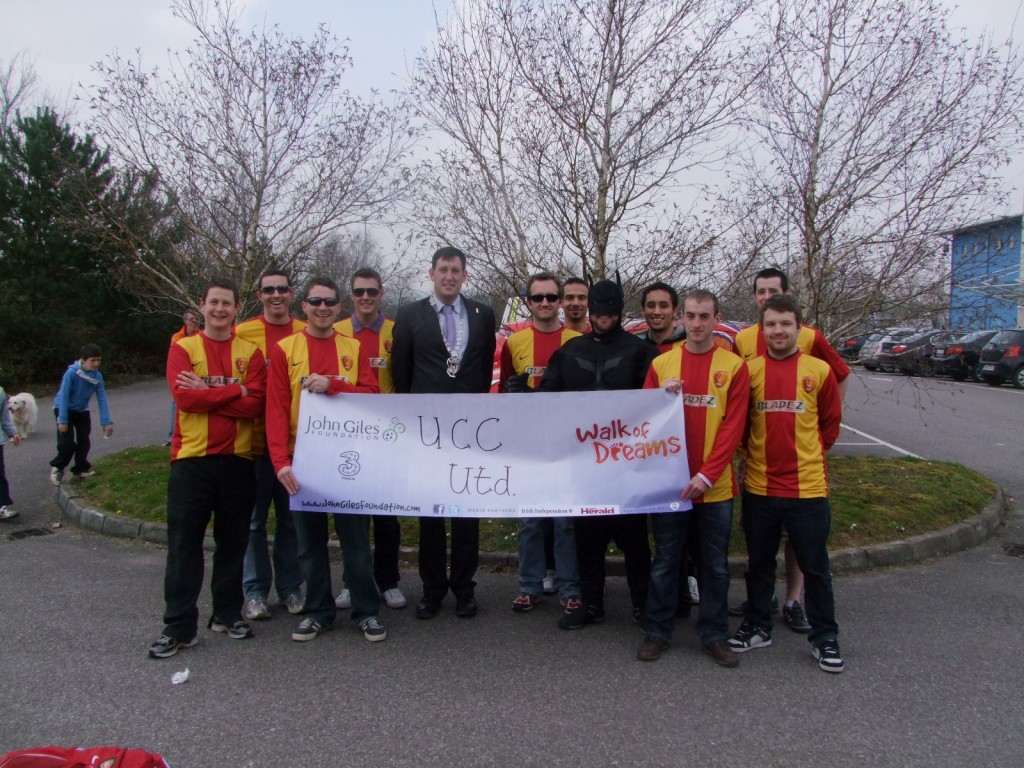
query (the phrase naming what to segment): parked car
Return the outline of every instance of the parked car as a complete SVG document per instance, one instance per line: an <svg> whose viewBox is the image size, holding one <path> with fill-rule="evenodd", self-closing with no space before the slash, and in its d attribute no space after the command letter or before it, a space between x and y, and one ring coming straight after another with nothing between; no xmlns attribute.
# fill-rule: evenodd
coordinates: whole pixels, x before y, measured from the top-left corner
<svg viewBox="0 0 1024 768"><path fill-rule="evenodd" d="M906 327L884 329L872 334L862 347L859 358L865 368L872 371L880 370L885 371L895 371L895 364L890 360L882 361L880 356L888 352L900 341L915 333L918 329Z"/></svg>
<svg viewBox="0 0 1024 768"><path fill-rule="evenodd" d="M845 359L851 361L857 360L863 346L871 334L867 333L862 333L850 337L841 342L835 350Z"/></svg>
<svg viewBox="0 0 1024 768"><path fill-rule="evenodd" d="M931 329L910 335L893 345L889 351L879 353L880 363L892 364L902 373L906 375L928 376L933 375L932 356L937 346L943 347L963 332L938 329Z"/></svg>
<svg viewBox="0 0 1024 768"><path fill-rule="evenodd" d="M947 375L961 382L970 377L981 382L978 366L982 349L999 331L993 330L984 330L969 333L955 339L944 347L938 347L933 354L932 361L934 372L939 375Z"/></svg>
<svg viewBox="0 0 1024 768"><path fill-rule="evenodd" d="M984 382L997 387L1009 379L1017 389L1024 389L1024 338L1024 329L1006 329L998 332L982 349L979 365L979 374Z"/></svg>

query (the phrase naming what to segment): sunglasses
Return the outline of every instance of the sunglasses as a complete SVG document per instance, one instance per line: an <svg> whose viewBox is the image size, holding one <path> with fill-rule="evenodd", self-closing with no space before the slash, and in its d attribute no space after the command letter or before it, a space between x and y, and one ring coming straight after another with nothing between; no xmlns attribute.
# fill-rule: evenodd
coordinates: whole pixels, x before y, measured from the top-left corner
<svg viewBox="0 0 1024 768"><path fill-rule="evenodd" d="M261 287L260 292L265 295L272 296L275 292L282 295L289 293L292 290L290 286L286 285L279 285L275 286L265 286Z"/></svg>
<svg viewBox="0 0 1024 768"><path fill-rule="evenodd" d="M371 298L376 298L380 293L380 288L354 288L351 290L353 297L360 298L365 295Z"/></svg>
<svg viewBox="0 0 1024 768"><path fill-rule="evenodd" d="M550 303L553 304L560 300L560 296L557 294L552 294L538 294L527 296L530 302L539 304L545 300Z"/></svg>
<svg viewBox="0 0 1024 768"><path fill-rule="evenodd" d="M307 297L305 302L314 307L318 307L322 304L330 308L340 304L340 299L335 298Z"/></svg>

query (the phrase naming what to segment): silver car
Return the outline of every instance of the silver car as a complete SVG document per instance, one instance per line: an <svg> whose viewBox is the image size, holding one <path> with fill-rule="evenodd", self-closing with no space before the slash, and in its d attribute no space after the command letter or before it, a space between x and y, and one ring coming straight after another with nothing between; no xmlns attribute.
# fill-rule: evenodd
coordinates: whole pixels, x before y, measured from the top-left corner
<svg viewBox="0 0 1024 768"><path fill-rule="evenodd" d="M889 353L892 348L900 341L916 333L918 329L907 327L899 327L880 330L872 334L862 347L859 358L865 368L872 371L893 371L897 369L891 359L880 360L880 355Z"/></svg>

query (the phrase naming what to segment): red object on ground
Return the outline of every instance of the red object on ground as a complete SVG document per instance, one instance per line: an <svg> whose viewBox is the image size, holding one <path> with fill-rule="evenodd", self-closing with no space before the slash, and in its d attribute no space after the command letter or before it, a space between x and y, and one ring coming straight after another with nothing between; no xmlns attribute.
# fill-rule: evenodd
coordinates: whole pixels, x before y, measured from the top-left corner
<svg viewBox="0 0 1024 768"><path fill-rule="evenodd" d="M167 762L159 755L141 750L110 746L86 748L43 747L14 751L0 758L0 768L168 768Z"/></svg>

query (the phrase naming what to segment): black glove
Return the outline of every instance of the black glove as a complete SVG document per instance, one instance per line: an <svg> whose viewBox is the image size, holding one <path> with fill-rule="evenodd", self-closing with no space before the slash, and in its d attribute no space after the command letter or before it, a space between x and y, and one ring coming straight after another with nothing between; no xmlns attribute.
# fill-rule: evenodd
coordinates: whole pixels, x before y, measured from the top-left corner
<svg viewBox="0 0 1024 768"><path fill-rule="evenodd" d="M529 378L529 374L518 374L509 377L506 390L509 393L516 393L529 392L531 390L528 384Z"/></svg>

